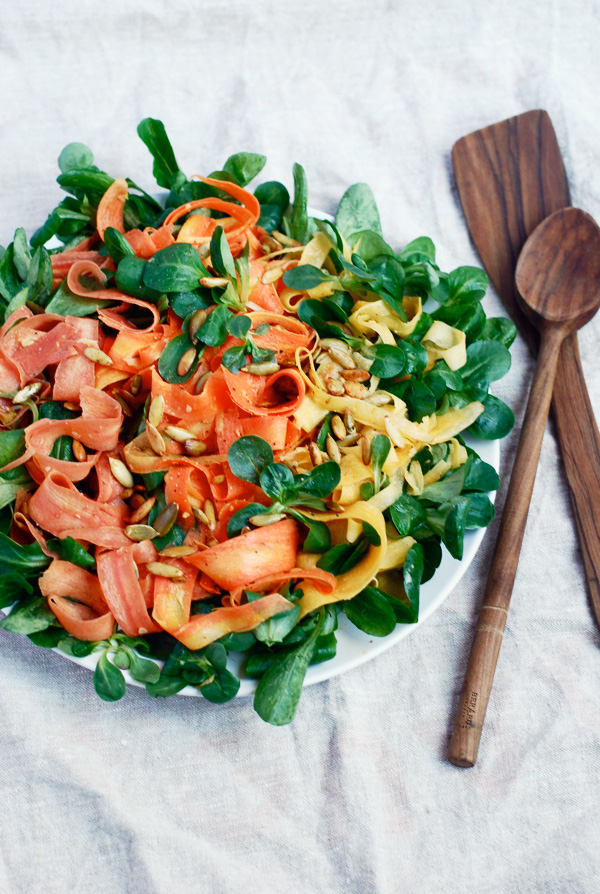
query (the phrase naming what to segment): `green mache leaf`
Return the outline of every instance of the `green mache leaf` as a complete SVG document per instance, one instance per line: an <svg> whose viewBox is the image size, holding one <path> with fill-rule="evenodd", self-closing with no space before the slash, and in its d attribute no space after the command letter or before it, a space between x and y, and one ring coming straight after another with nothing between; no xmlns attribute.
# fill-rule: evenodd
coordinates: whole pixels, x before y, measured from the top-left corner
<svg viewBox="0 0 600 894"><path fill-rule="evenodd" d="M198 287L200 279L209 275L195 248L187 243L175 243L155 253L146 263L143 275L143 281L145 285L159 292L175 292L190 291Z"/></svg>
<svg viewBox="0 0 600 894"><path fill-rule="evenodd" d="M129 671L133 679L139 682L151 684L157 683L160 677L160 668L154 661L141 657L132 649L128 650L129 664Z"/></svg>
<svg viewBox="0 0 600 894"><path fill-rule="evenodd" d="M109 227L105 229L104 238L104 242L107 248L109 255L113 260L118 265L122 259L135 254L132 247L122 234L115 227Z"/></svg>
<svg viewBox="0 0 600 894"><path fill-rule="evenodd" d="M335 218L335 225L345 237L349 238L352 234L365 230L369 230L381 235L381 227L380 216L372 190L366 183L357 183L348 188L340 201Z"/></svg>
<svg viewBox="0 0 600 894"><path fill-rule="evenodd" d="M23 430L6 430L0 432L0 469L17 459L23 454L25 447L25 434Z"/></svg>
<svg viewBox="0 0 600 894"><path fill-rule="evenodd" d="M342 607L347 618L356 627L369 635L381 637L389 635L396 627L396 616L387 598L375 587L367 587L350 600L344 602Z"/></svg>
<svg viewBox="0 0 600 894"><path fill-rule="evenodd" d="M153 169L153 174L159 186L168 189L178 189L187 179L177 163L172 147L163 124L159 119L146 118L141 121L137 128L138 134L152 154L154 160Z"/></svg>
<svg viewBox="0 0 600 894"><path fill-rule="evenodd" d="M56 648L65 634L63 627L52 626L44 630L40 631L36 631L27 635L30 641L39 647L51 649Z"/></svg>
<svg viewBox="0 0 600 894"><path fill-rule="evenodd" d="M452 500L460 495L464 485L466 467L462 466L449 472L442 478L438 481L425 487L421 495L422 498L439 504L446 503Z"/></svg>
<svg viewBox="0 0 600 894"><path fill-rule="evenodd" d="M228 334L227 327L233 315L230 309L223 305L217 305L209 315L206 320L197 332L196 337L207 345L214 347L219 346L225 342Z"/></svg>
<svg viewBox="0 0 600 894"><path fill-rule="evenodd" d="M470 433L487 440L493 440L505 437L514 426L515 418L513 411L503 401L496 397L488 394L483 400L484 411L469 428Z"/></svg>
<svg viewBox="0 0 600 894"><path fill-rule="evenodd" d="M24 600L33 595L33 587L22 574L15 572L6 573L0 577L0 609L3 609L17 601Z"/></svg>
<svg viewBox="0 0 600 894"><path fill-rule="evenodd" d="M323 283L332 279L331 275L321 269L309 264L304 264L286 271L283 276L283 281L286 286L293 289L302 290L306 290L311 289Z"/></svg>
<svg viewBox="0 0 600 894"><path fill-rule="evenodd" d="M144 280L147 269L148 261L133 255L125 255L118 264L117 270L115 276L117 288L129 295L156 303L163 293L162 290L158 290L148 287Z"/></svg>
<svg viewBox="0 0 600 894"><path fill-rule="evenodd" d="M14 261L14 246L12 242L6 250L0 261L0 294L7 303L22 289L22 283L17 271Z"/></svg>
<svg viewBox="0 0 600 894"><path fill-rule="evenodd" d="M63 148L58 158L58 165L62 173L67 173L73 170L93 168L94 158L92 151L86 145L79 142L72 142Z"/></svg>
<svg viewBox="0 0 600 894"><path fill-rule="evenodd" d="M164 697L169 697L178 693L188 685L186 680L181 677L169 675L162 672L158 681L154 683L146 683L146 692L153 698Z"/></svg>
<svg viewBox="0 0 600 894"><path fill-rule="evenodd" d="M380 256L394 256L394 251L382 237L380 234L370 229L366 229L353 233L348 240L351 244L354 252L356 253L369 265L376 261Z"/></svg>
<svg viewBox="0 0 600 894"><path fill-rule="evenodd" d="M29 287L26 286L18 292L10 301L5 310L4 318L5 322L13 312L21 307L23 307L29 299Z"/></svg>
<svg viewBox="0 0 600 894"><path fill-rule="evenodd" d="M251 631L243 633L230 633L220 639L219 641L228 652L240 652L247 651L255 645L256 639Z"/></svg>
<svg viewBox="0 0 600 894"><path fill-rule="evenodd" d="M46 629L56 624L56 618L49 608L45 597L34 597L20 604L6 617L0 621L0 627L10 632L25 635Z"/></svg>
<svg viewBox="0 0 600 894"><path fill-rule="evenodd" d="M323 553L331 547L331 534L326 524L320 521L316 521L305 516L300 513L294 513L293 517L305 524L308 525L309 531L305 539L302 547L304 552L313 553Z"/></svg>
<svg viewBox="0 0 600 894"><path fill-rule="evenodd" d="M407 360L404 345L397 346L380 344L368 349L369 356L375 358L370 370L370 374L383 379L394 378L405 374L407 366Z"/></svg>
<svg viewBox="0 0 600 894"><path fill-rule="evenodd" d="M274 725L283 725L291 722L295 714L302 690L302 685L322 627L324 615L321 610L318 622L310 636L298 646L273 663L260 679L254 698L254 708L262 719Z"/></svg>
<svg viewBox="0 0 600 894"><path fill-rule="evenodd" d="M249 317L244 315L237 315L228 321L226 328L229 334L240 339L245 339L248 332L251 327L251 321Z"/></svg>
<svg viewBox="0 0 600 894"><path fill-rule="evenodd" d="M233 443L228 452L228 465L235 476L254 484L259 484L261 474L264 468L274 462L273 450L266 440L254 435L243 436Z"/></svg>
<svg viewBox="0 0 600 894"><path fill-rule="evenodd" d="M503 317L497 318L488 318L482 331L481 338L485 340L493 340L498 341L508 348L513 344L517 334L517 329L513 321Z"/></svg>
<svg viewBox="0 0 600 894"><path fill-rule="evenodd" d="M390 508L390 515L393 523L401 537L406 537L423 524L426 518L423 506L419 499L408 494L402 494Z"/></svg>
<svg viewBox="0 0 600 894"><path fill-rule="evenodd" d="M432 240L428 237L419 237L409 242L398 256L403 264L413 264L418 262L427 261L434 265L436 257L435 246Z"/></svg>
<svg viewBox="0 0 600 894"><path fill-rule="evenodd" d="M287 210L290 199L289 193L286 187L281 183L277 181L268 181L257 187L254 194L261 205L269 205L278 207L282 214Z"/></svg>
<svg viewBox="0 0 600 894"><path fill-rule="evenodd" d="M95 560L79 542L72 537L68 537L51 541L52 546L60 555L61 559L72 563L92 572L96 570L96 564Z"/></svg>
<svg viewBox="0 0 600 894"><path fill-rule="evenodd" d="M212 300L209 290L204 290L201 286L199 289L191 291L178 293L170 298L170 303L173 310L180 318L184 319L190 316L198 309L205 309L212 304Z"/></svg>
<svg viewBox="0 0 600 894"><path fill-rule="evenodd" d="M292 608L284 612L274 616L260 623L253 631L256 639L268 645L282 642L296 625L300 617L301 609L298 604Z"/></svg>
<svg viewBox="0 0 600 894"><path fill-rule="evenodd" d="M263 169L267 161L266 156L260 154L247 152L239 152L229 157L223 166L223 170L233 176L235 180L240 186L244 187L254 179Z"/></svg>
<svg viewBox="0 0 600 894"><path fill-rule="evenodd" d="M410 548L406 556L403 568L403 580L405 592L407 596L412 610L414 623L418 621L420 594L420 586L424 578L424 550L422 544L417 543Z"/></svg>
<svg viewBox="0 0 600 894"><path fill-rule="evenodd" d="M463 266L456 269L448 274L448 280L449 300L459 300L464 303L479 302L484 296L488 287L488 278L486 273L480 268L467 266Z"/></svg>
<svg viewBox="0 0 600 894"><path fill-rule="evenodd" d="M5 534L0 533L0 577L6 574L17 572L26 577L37 577L50 563L50 558L44 555L39 545L35 543L28 545L18 544Z"/></svg>
<svg viewBox="0 0 600 894"><path fill-rule="evenodd" d="M200 692L210 703L221 704L231 700L236 696L240 686L240 680L233 673L226 669L217 669L213 680L200 686Z"/></svg>
<svg viewBox="0 0 600 894"><path fill-rule="evenodd" d="M75 295L70 291L65 279L55 292L52 298L45 308L46 312L66 316L68 315L78 317L91 316L95 314L98 308L103 308L115 303L110 301L98 299L90 299ZM100 289L97 293L100 297L102 293Z"/></svg>
<svg viewBox="0 0 600 894"><path fill-rule="evenodd" d="M87 196L93 205L97 205L106 191L113 183L115 179L103 172L91 169L74 169L58 176L57 181L60 187L69 193L81 199Z"/></svg>
<svg viewBox="0 0 600 894"><path fill-rule="evenodd" d="M378 434L373 437L371 444L371 459L374 472L376 477L381 475L382 468L389 454L391 447L391 442L388 436L382 434ZM376 486L376 492L379 490Z"/></svg>
<svg viewBox="0 0 600 894"><path fill-rule="evenodd" d="M481 493L471 493L468 498L469 499L468 510L465 524L466 530L471 530L482 527L487 527L495 516L495 510L493 505L487 494Z"/></svg>
<svg viewBox="0 0 600 894"><path fill-rule="evenodd" d="M288 467L280 463L273 463L264 467L261 472L259 482L264 493L272 499L285 502L286 492L294 486L294 475Z"/></svg>
<svg viewBox="0 0 600 894"><path fill-rule="evenodd" d="M210 247L210 253L212 265L219 276L225 277L235 282L236 278L236 270L234 260L222 226L217 226L211 238Z"/></svg>
<svg viewBox="0 0 600 894"><path fill-rule="evenodd" d="M100 657L93 676L93 684L97 695L105 701L112 702L119 700L125 695L126 689L126 685L124 677L120 669L113 664L109 659L107 649Z"/></svg>
<svg viewBox="0 0 600 894"><path fill-rule="evenodd" d="M424 555L424 565L422 583L424 583L431 579L439 566L442 560L441 538L433 536L423 540L420 545L423 547Z"/></svg>
<svg viewBox="0 0 600 894"><path fill-rule="evenodd" d="M31 253L27 241L27 237L23 228L19 228L15 231L13 245L13 259L18 275L22 281L26 281L31 261Z"/></svg>
<svg viewBox="0 0 600 894"><path fill-rule="evenodd" d="M243 346L232 347L225 351L221 359L222 364L231 372L235 374L238 374L246 364L247 358L244 344Z"/></svg>
<svg viewBox="0 0 600 894"><path fill-rule="evenodd" d="M303 244L307 243L308 238L308 214L307 210L308 192L308 188L306 174L303 167L295 162L293 169L294 191L294 197L290 220L291 237Z"/></svg>
<svg viewBox="0 0 600 894"><path fill-rule="evenodd" d="M483 492L496 491L500 483L499 475L493 467L474 454L471 454L468 459L465 465L465 472L462 492L469 492L474 491Z"/></svg>
<svg viewBox="0 0 600 894"><path fill-rule="evenodd" d="M190 379L197 367L200 359L201 353L197 353L195 361L184 375L179 375L177 371L178 364L183 356L189 350L196 347L185 333L170 340L163 351L158 362L158 369L159 373L164 380L170 383L182 384Z"/></svg>
<svg viewBox="0 0 600 894"><path fill-rule="evenodd" d="M477 341L467 347L467 361L460 371L466 387L487 387L490 383L503 377L510 369L511 357L507 348L498 341Z"/></svg>
<svg viewBox="0 0 600 894"><path fill-rule="evenodd" d="M338 576L347 572L356 566L368 551L370 543L364 536L358 539L354 544L341 544L333 546L323 554L317 563L317 567Z"/></svg>
<svg viewBox="0 0 600 894"><path fill-rule="evenodd" d="M29 288L29 295L28 300L40 303L41 299L46 299L52 290L53 281L52 266L49 253L43 246L39 246L34 251L28 273L27 280Z"/></svg>
<svg viewBox="0 0 600 894"><path fill-rule="evenodd" d="M297 484L297 491L298 495L307 494L312 497L323 498L329 496L338 485L341 477L341 472L339 464L332 460L325 462L314 468L304 477Z"/></svg>

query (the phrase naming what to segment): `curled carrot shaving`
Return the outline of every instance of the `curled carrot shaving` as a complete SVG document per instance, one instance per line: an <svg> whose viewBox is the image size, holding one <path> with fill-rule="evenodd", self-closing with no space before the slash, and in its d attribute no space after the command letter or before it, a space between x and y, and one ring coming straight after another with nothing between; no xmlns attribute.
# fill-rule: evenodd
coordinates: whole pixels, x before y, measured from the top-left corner
<svg viewBox="0 0 600 894"><path fill-rule="evenodd" d="M106 191L101 199L97 209L96 220L96 225L100 237L103 241L106 228L113 227L121 233L124 233L123 211L125 203L128 197L128 189L127 182L122 178L117 178Z"/></svg>

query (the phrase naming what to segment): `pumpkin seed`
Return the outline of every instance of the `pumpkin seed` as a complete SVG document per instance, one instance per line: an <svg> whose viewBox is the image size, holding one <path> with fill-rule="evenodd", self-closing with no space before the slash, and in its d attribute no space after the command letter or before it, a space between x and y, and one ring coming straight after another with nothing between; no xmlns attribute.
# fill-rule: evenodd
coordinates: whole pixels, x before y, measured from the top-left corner
<svg viewBox="0 0 600 894"><path fill-rule="evenodd" d="M177 366L177 375L181 377L185 376L191 368L196 358L196 348L189 348L181 357Z"/></svg>
<svg viewBox="0 0 600 894"><path fill-rule="evenodd" d="M183 581L185 577L184 573L178 568L167 563L157 562L150 562L145 566L149 572L157 576Z"/></svg>
<svg viewBox="0 0 600 894"><path fill-rule="evenodd" d="M132 380L130 384L130 393L135 396L139 393L141 386L142 380L140 375L136 374Z"/></svg>
<svg viewBox="0 0 600 894"><path fill-rule="evenodd" d="M345 438L347 433L346 427L342 419L339 415L335 414L331 417L330 423L333 433L338 440L341 440Z"/></svg>
<svg viewBox="0 0 600 894"><path fill-rule="evenodd" d="M388 404L393 403L393 399L391 395L387 394L388 393L378 391L371 394L366 398L369 402L376 406L383 406Z"/></svg>
<svg viewBox="0 0 600 894"><path fill-rule="evenodd" d="M40 391L42 384L41 382L35 382L26 386L17 392L12 399L13 404L24 404L27 400Z"/></svg>
<svg viewBox="0 0 600 894"><path fill-rule="evenodd" d="M116 392L112 395L120 406L125 416L129 417L133 417L133 411L127 402L120 393Z"/></svg>
<svg viewBox="0 0 600 894"><path fill-rule="evenodd" d="M326 440L326 448L328 456L333 460L339 464L341 461L341 455L337 444L331 434L328 434Z"/></svg>
<svg viewBox="0 0 600 894"><path fill-rule="evenodd" d="M203 510L198 507L193 506L192 511L195 518L203 524L208 525L209 521L208 517Z"/></svg>
<svg viewBox="0 0 600 894"><path fill-rule="evenodd" d="M309 454L314 466L322 464L323 460L323 456L318 446L315 442L311 442L308 447Z"/></svg>
<svg viewBox="0 0 600 894"><path fill-rule="evenodd" d="M344 414L344 423L346 428L349 433L354 433L356 430L355 420L349 410L346 410Z"/></svg>
<svg viewBox="0 0 600 894"><path fill-rule="evenodd" d="M347 380L358 382L366 382L370 378L370 374L365 370L356 368L354 369L344 369L341 373L342 377Z"/></svg>
<svg viewBox="0 0 600 894"><path fill-rule="evenodd" d="M178 511L178 507L176 503L172 502L166 506L164 510L156 517L153 523L153 526L160 536L163 536L169 532L174 525L177 518Z"/></svg>
<svg viewBox="0 0 600 894"><path fill-rule="evenodd" d="M187 454L191 456L200 456L205 452L207 448L205 443L199 440L195 439L191 439L184 442L184 449Z"/></svg>
<svg viewBox="0 0 600 894"><path fill-rule="evenodd" d="M208 315L207 310L200 308L193 315L189 323L189 334L191 339L195 338L197 332L206 320Z"/></svg>
<svg viewBox="0 0 600 894"><path fill-rule="evenodd" d="M125 535L134 541L142 541L152 539L157 536L157 532L153 526L141 524L131 524L125 528Z"/></svg>
<svg viewBox="0 0 600 894"><path fill-rule="evenodd" d="M197 395L201 394L211 373L207 372L200 376L196 383L195 387L194 392Z"/></svg>
<svg viewBox="0 0 600 894"><path fill-rule="evenodd" d="M193 433L185 429L175 426L170 425L165 427L164 432L166 435L179 443L184 443L189 440L194 440L195 438Z"/></svg>
<svg viewBox="0 0 600 894"><path fill-rule="evenodd" d="M274 361L268 361L270 362L258 363L253 363L244 367L244 372L256 375L266 376L278 372L280 368L278 363Z"/></svg>
<svg viewBox="0 0 600 894"><path fill-rule="evenodd" d="M78 439L73 439L72 443L72 447L73 453L77 462L83 462L87 461L87 454L85 449L82 443Z"/></svg>
<svg viewBox="0 0 600 894"><path fill-rule="evenodd" d="M364 399L369 395L369 391L367 387L361 383L350 381L345 381L344 388L345 391L348 396L355 399Z"/></svg>
<svg viewBox="0 0 600 894"><path fill-rule="evenodd" d="M113 365L112 359L104 352L98 348L90 346L85 348L83 352L87 359L100 365L107 366Z"/></svg>
<svg viewBox="0 0 600 894"><path fill-rule="evenodd" d="M165 401L163 395L159 394L151 401L147 417L149 422L154 426L157 427L163 419L165 406Z"/></svg>
<svg viewBox="0 0 600 894"><path fill-rule="evenodd" d="M182 557L189 556L197 552L197 548L190 545L182 545L178 546L166 547L159 552L159 555L165 557L177 558Z"/></svg>
<svg viewBox="0 0 600 894"><path fill-rule="evenodd" d="M267 514L269 513L262 513L249 518L250 523L258 527L266 526L282 520L285 518L285 514L281 513Z"/></svg>
<svg viewBox="0 0 600 894"><path fill-rule="evenodd" d="M270 284L275 282L279 280L283 274L283 269L280 265L266 270L261 279L263 284Z"/></svg>
<svg viewBox="0 0 600 894"><path fill-rule="evenodd" d="M150 446L155 453L159 455L166 453L166 444L161 434L155 426L148 421L146 424L146 433Z"/></svg>
<svg viewBox="0 0 600 894"><path fill-rule="evenodd" d="M351 354L348 350L342 349L336 346L333 346L326 349L333 360L345 369L355 369L356 364Z"/></svg>
<svg viewBox="0 0 600 894"><path fill-rule="evenodd" d="M206 288L216 288L227 287L229 284L229 280L225 278L221 277L202 277L200 280L200 285Z"/></svg>
<svg viewBox="0 0 600 894"><path fill-rule="evenodd" d="M134 486L134 482L133 475L124 462L117 458L113 457L109 457L109 464L114 477L124 488L129 488Z"/></svg>
<svg viewBox="0 0 600 894"><path fill-rule="evenodd" d="M208 498L204 503L204 512L208 520L208 524L211 529L216 526L216 517L214 504Z"/></svg>
<svg viewBox="0 0 600 894"><path fill-rule="evenodd" d="M329 378L325 381L325 385L327 392L334 396L341 396L345 394L344 386L341 380L333 378Z"/></svg>
<svg viewBox="0 0 600 894"><path fill-rule="evenodd" d="M369 465L371 458L371 443L369 439L365 436L361 436L359 443L361 448L361 458L364 465Z"/></svg>
<svg viewBox="0 0 600 894"><path fill-rule="evenodd" d="M156 497L152 496L138 504L134 512L132 513L130 521L134 524L138 523L149 514L156 501Z"/></svg>

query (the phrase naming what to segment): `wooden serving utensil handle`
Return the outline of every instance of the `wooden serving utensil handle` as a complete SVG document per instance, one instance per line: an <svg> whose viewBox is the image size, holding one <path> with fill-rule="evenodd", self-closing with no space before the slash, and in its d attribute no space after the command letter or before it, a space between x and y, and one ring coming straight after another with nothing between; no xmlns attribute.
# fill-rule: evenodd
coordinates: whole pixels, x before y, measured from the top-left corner
<svg viewBox="0 0 600 894"><path fill-rule="evenodd" d="M494 556L489 573L482 607L466 672L448 753L449 760L459 767L472 767L475 763L509 607L546 423L548 416L560 347L567 331L560 327L545 330L525 414L525 418L510 481Z"/></svg>
<svg viewBox="0 0 600 894"><path fill-rule="evenodd" d="M554 386L553 410L568 482L572 497L572 503L592 606L597 623L600 628L600 526L597 518L600 505L600 435L584 378L579 354L577 338L575 334L564 340L560 353L557 375Z"/></svg>

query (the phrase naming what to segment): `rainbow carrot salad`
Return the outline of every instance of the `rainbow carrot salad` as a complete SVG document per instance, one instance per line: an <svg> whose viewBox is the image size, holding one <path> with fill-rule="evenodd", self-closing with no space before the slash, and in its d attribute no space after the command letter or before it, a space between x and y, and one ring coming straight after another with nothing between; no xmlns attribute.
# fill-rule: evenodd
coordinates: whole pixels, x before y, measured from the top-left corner
<svg viewBox="0 0 600 894"><path fill-rule="evenodd" d="M87 146L72 143L60 154L58 183L67 194L31 239L19 228L0 262L0 608L10 609L0 627L73 656L98 655L93 686L101 698L111 702L125 695L124 668L154 696L170 696L191 685L212 703L233 699L241 682L228 666L229 653L243 653L243 675L259 680L253 705L263 719L278 726L293 719L307 667L335 657L338 611L372 637L418 621L420 585L434 575L444 548L460 560L466 531L488 525L495 512L487 494L498 487L498 476L461 437L465 430L486 440L504 437L515 420L508 406L488 392L489 384L508 372L514 325L504 318L486 318L481 302L488 284L484 271L469 266L442 273L431 240L421 236L397 252L384 240L372 191L362 182L347 189L333 222L308 216L306 172L294 164L292 200L284 184L272 181L247 189L266 164L264 156L243 152L231 156L217 173L189 178L181 171L161 121L144 119L137 130L153 156L153 174L164 191L158 200L129 180L99 171Z"/></svg>

